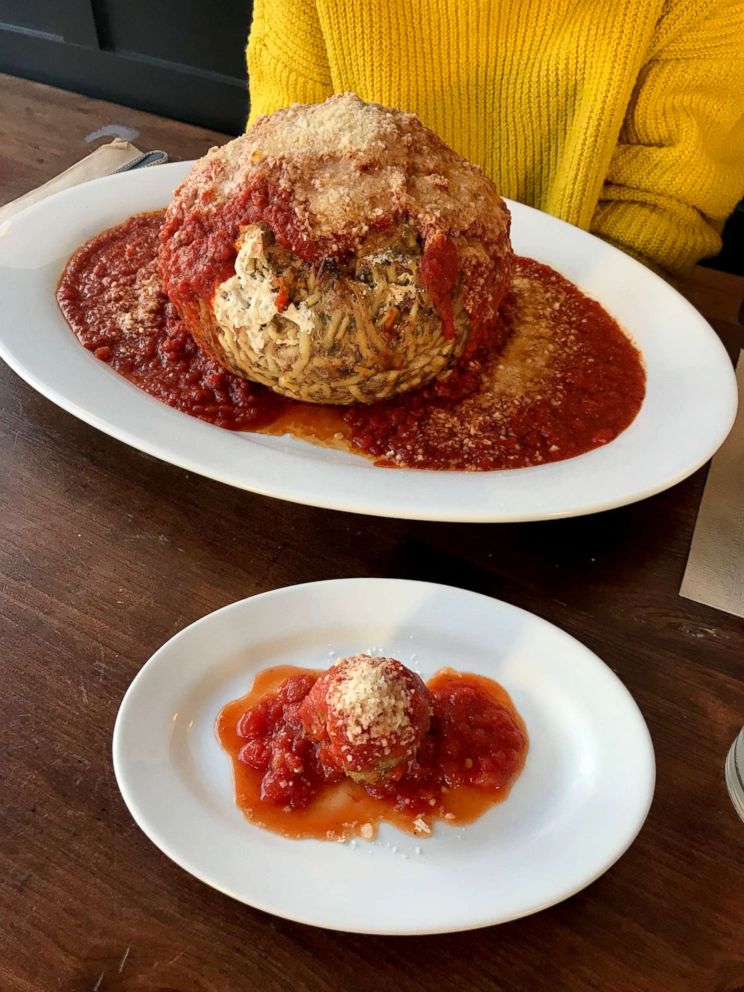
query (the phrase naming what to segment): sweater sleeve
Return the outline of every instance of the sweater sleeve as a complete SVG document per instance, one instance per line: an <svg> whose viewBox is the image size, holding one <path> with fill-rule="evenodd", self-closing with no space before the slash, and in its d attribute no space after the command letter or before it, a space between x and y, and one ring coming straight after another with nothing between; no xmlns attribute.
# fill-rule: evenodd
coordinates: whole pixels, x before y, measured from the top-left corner
<svg viewBox="0 0 744 992"><path fill-rule="evenodd" d="M314 0L255 0L247 50L250 103L249 126L257 117L296 102L307 103L321 102L333 93L329 66Z"/></svg>
<svg viewBox="0 0 744 992"><path fill-rule="evenodd" d="M700 259L719 252L721 226L744 191L744 1L708 2L670 4L658 25L650 57L640 73L591 225L592 232L634 255L670 273L681 274Z"/></svg>

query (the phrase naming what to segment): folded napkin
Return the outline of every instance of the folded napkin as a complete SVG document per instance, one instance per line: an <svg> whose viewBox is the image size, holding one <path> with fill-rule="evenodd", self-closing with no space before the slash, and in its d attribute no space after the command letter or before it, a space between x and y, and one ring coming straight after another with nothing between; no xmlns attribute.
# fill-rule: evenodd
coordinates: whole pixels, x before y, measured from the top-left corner
<svg viewBox="0 0 744 992"><path fill-rule="evenodd" d="M152 152L144 153L133 144L117 138L107 144L100 146L87 156L44 184L0 208L0 224L22 209L58 191L72 187L91 179L113 174L138 159L143 159L143 164L158 164L167 160L167 155L163 152Z"/></svg>
<svg viewBox="0 0 744 992"><path fill-rule="evenodd" d="M744 617L744 351L741 351L737 366L737 376L739 403L737 418L729 436L712 460L698 514L687 564L680 592L683 597L711 606L737 616Z"/></svg>

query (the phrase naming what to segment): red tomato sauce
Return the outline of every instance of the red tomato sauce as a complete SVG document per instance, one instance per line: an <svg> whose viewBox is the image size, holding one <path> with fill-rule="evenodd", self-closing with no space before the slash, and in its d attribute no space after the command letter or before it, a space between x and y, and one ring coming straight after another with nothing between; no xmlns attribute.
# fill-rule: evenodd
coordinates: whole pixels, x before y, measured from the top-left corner
<svg viewBox="0 0 744 992"><path fill-rule="evenodd" d="M422 283L427 290L430 298L441 318L444 326L445 337L451 340L455 337L454 315L452 297L458 274L458 259L455 247L451 240L441 233L426 244L420 263L420 275Z"/></svg>
<svg viewBox="0 0 744 992"><path fill-rule="evenodd" d="M289 837L344 838L356 835L371 837L378 823L386 820L411 833L426 836L437 818L457 825L471 822L494 804L505 799L524 764L529 743L524 724L503 687L485 677L444 669L427 682L433 709L431 727L418 750L415 761L406 775L385 785L371 786L354 782L339 771L327 744L314 742L303 730L299 717L300 704L322 672L283 666L259 673L248 695L227 704L217 718L216 731L220 742L232 759L237 804L251 821Z"/></svg>
<svg viewBox="0 0 744 992"><path fill-rule="evenodd" d="M531 259L516 258L513 285L502 306L501 317L507 342L502 350L481 349L445 379L429 383L420 390L375 405L350 407L344 416L351 429L351 445L385 464L434 469L492 470L540 464L575 456L612 441L631 423L640 408L645 392L645 373L638 351L607 312L554 270Z"/></svg>
<svg viewBox="0 0 744 992"><path fill-rule="evenodd" d="M285 404L280 396L234 375L198 349L193 338L161 290L156 267L158 235L162 221L162 212L138 215L92 239L72 256L60 282L57 299L64 315L85 348L135 385L176 409L231 430L254 430L276 419Z"/></svg>
<svg viewBox="0 0 744 992"><path fill-rule="evenodd" d="M499 321L482 335L492 343L470 352L450 374L416 391L370 406L332 407L294 402L230 373L200 350L163 292L156 262L163 212L135 216L91 240L72 256L61 278L57 296L63 314L84 347L138 387L183 412L227 429L285 433L367 456L380 465L426 469L483 471L535 465L576 456L615 439L635 418L645 394L645 375L639 352L607 312L554 270L530 259L515 258L512 287L503 304ZM193 235L194 253L211 252L209 264L194 259L194 269L210 287L233 273L234 251L226 249L226 233L212 232L213 244L205 244L204 235L181 226L183 237ZM456 256L445 243L431 246L422 258L422 276L445 308L456 273ZM171 286L182 280L193 288L194 272L170 273Z"/></svg>

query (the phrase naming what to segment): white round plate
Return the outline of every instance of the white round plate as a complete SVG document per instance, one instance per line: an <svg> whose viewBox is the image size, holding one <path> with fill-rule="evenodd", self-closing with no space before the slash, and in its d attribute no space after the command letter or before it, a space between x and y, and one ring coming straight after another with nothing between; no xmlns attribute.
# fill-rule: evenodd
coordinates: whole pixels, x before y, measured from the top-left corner
<svg viewBox="0 0 744 992"><path fill-rule="evenodd" d="M34 388L82 420L155 457L237 487L301 503L376 515L418 519L503 522L575 516L626 504L659 492L689 475L712 455L727 435L736 413L736 386L731 364L713 329L679 294L636 261L588 234L537 210L510 201L513 241L516 251L550 264L599 301L619 320L643 353L648 378L646 399L635 421L620 437L606 446L573 459L538 467L485 473L437 472L377 468L366 459L295 440L226 431L171 409L127 382L78 344L58 310L54 292L64 264L75 248L97 233L134 213L164 207L191 163L177 163L96 180L58 194L26 210L0 227L0 356Z"/></svg>
<svg viewBox="0 0 744 992"><path fill-rule="evenodd" d="M124 799L141 830L171 859L205 883L256 908L300 922L344 931L405 935L455 931L491 925L536 912L570 896L604 873L627 849L644 822L653 795L655 772L653 749L647 728L634 700L611 670L584 646L551 624L503 602L452 587L399 580L347 579L288 587L238 602L203 618L172 638L146 664L129 687L119 712L113 738L114 769ZM384 824L375 842L341 843L288 839L249 824L234 804L231 764L215 737L214 722L223 704L247 692L257 671L280 664L326 668L338 657L362 650L396 657L428 678L444 665L486 675L503 683L526 723L531 744L525 766L508 799L465 828L437 824L430 839L415 838Z"/></svg>

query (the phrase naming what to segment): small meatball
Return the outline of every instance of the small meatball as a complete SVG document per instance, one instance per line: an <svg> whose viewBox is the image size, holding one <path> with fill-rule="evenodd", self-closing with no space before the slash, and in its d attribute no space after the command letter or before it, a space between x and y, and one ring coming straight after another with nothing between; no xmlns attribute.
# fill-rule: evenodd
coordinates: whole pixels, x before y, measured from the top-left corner
<svg viewBox="0 0 744 992"><path fill-rule="evenodd" d="M432 712L429 692L420 678L395 659L358 654L341 660L316 682L300 707L299 718L308 735L318 742L327 742L329 754L340 769L355 781L372 784L398 779L406 772L414 758L419 744L428 732Z"/></svg>

